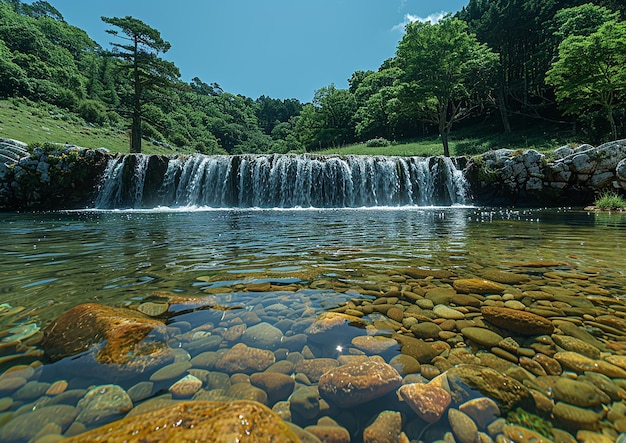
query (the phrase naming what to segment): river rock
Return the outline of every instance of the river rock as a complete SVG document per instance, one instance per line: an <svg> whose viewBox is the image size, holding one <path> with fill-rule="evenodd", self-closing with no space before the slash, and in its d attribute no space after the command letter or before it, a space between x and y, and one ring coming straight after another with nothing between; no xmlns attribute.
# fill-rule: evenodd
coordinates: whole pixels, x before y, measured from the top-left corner
<svg viewBox="0 0 626 443"><path fill-rule="evenodd" d="M274 363L276 359L274 355L271 351L250 347L242 343L238 343L234 347L230 349L217 361L215 365L217 369L231 374L239 372L249 374L256 372L262 372Z"/></svg>
<svg viewBox="0 0 626 443"><path fill-rule="evenodd" d="M134 407L132 401L124 389L117 385L101 385L93 388L78 402L77 406L79 413L76 419L80 422L87 426L93 425L129 411Z"/></svg>
<svg viewBox="0 0 626 443"><path fill-rule="evenodd" d="M455 438L458 443L475 443L477 438L478 432L477 426L471 418L466 414L456 409L452 408L448 410L448 420L452 429Z"/></svg>
<svg viewBox="0 0 626 443"><path fill-rule="evenodd" d="M210 402L195 401L181 403L162 409L123 419L66 440L69 443L89 442L132 443L164 441L209 441L219 443L238 441L242 443L290 443L299 441L293 431L272 411L260 403L248 401Z"/></svg>
<svg viewBox="0 0 626 443"><path fill-rule="evenodd" d="M37 435L43 427L51 423L57 425L63 433L74 420L77 414L76 408L68 405L54 405L52 406L47 406L28 412L16 416L5 424L0 429L0 441L5 442L26 442Z"/></svg>
<svg viewBox="0 0 626 443"><path fill-rule="evenodd" d="M403 354L399 354L392 358L388 363L402 375L417 373L420 371L420 363L413 357L409 355Z"/></svg>
<svg viewBox="0 0 626 443"><path fill-rule="evenodd" d="M340 365L335 359L329 358L315 358L308 360L302 360L296 363L294 370L297 373L305 374L309 380L315 383L318 382L321 376L328 371Z"/></svg>
<svg viewBox="0 0 626 443"><path fill-rule="evenodd" d="M288 375L276 372L264 372L250 375L250 382L252 385L264 390L267 394L269 403L273 404L278 401L285 400L293 391L295 384L294 379Z"/></svg>
<svg viewBox="0 0 626 443"><path fill-rule="evenodd" d="M382 411L376 418L373 423L364 430L363 437L363 443L397 443L402 430L402 418L400 413L396 411L390 411Z"/></svg>
<svg viewBox="0 0 626 443"><path fill-rule="evenodd" d="M551 443L554 441L536 432L521 426L513 425L505 425L503 428L503 434L511 441L515 443ZM560 440L556 440L562 443L566 443L566 441ZM576 443L575 439L572 443Z"/></svg>
<svg viewBox="0 0 626 443"><path fill-rule="evenodd" d="M469 279L459 279L454 281L453 286L458 292L469 294L502 294L506 287L492 281L476 278L471 278Z"/></svg>
<svg viewBox="0 0 626 443"><path fill-rule="evenodd" d="M516 380L504 374L493 369L477 365L469 364L452 367L447 372L447 378L453 394L453 398L457 403L461 403L473 397L471 390L476 390L496 401L502 413L505 413L517 407L521 407L529 411L533 411L534 407L534 400L528 388Z"/></svg>
<svg viewBox="0 0 626 443"><path fill-rule="evenodd" d="M567 351L577 352L578 353L593 359L599 359L601 353L599 349L594 346L579 339L571 336L557 334L553 334L552 337L555 343L559 346Z"/></svg>
<svg viewBox="0 0 626 443"><path fill-rule="evenodd" d="M481 308L481 312L484 318L491 323L501 328L523 335L536 335L551 334L554 330L552 322L544 317L525 311L507 308L491 306Z"/></svg>
<svg viewBox="0 0 626 443"><path fill-rule="evenodd" d="M76 306L60 316L45 329L41 344L48 359L55 361L78 354L83 353L75 368L78 372L106 378L113 377L131 377L145 372L149 372L173 359L173 353L166 341L166 328L163 323L130 309L115 308L93 303L89 303Z"/></svg>
<svg viewBox="0 0 626 443"><path fill-rule="evenodd" d="M599 429L600 425L601 416L593 411L575 406L562 402L557 402L552 411L554 418L559 424L567 429L577 430L580 429L595 430Z"/></svg>
<svg viewBox="0 0 626 443"><path fill-rule="evenodd" d="M343 336L347 335L351 338L360 334L360 329L366 325L365 321L357 317L335 312L326 312L321 315L314 323L307 328L305 332L310 340L317 343L326 344L329 340L336 341L338 336ZM349 327L354 325L354 328Z"/></svg>
<svg viewBox="0 0 626 443"><path fill-rule="evenodd" d="M465 315L461 312L455 309L453 309L445 305L439 305L433 306L433 312L437 318L441 318L453 320L457 320L464 319Z"/></svg>
<svg viewBox="0 0 626 443"><path fill-rule="evenodd" d="M481 277L488 280L495 282L504 284L513 285L525 283L531 279L527 275L510 272L499 271L494 269L489 268L480 272Z"/></svg>
<svg viewBox="0 0 626 443"><path fill-rule="evenodd" d="M582 373L586 371L601 373L611 378L626 378L626 370L602 360L595 360L572 351L564 351L562 352L557 352L554 357L562 366Z"/></svg>
<svg viewBox="0 0 626 443"><path fill-rule="evenodd" d="M420 383L412 383L401 386L398 390L399 397L403 399L420 418L431 424L437 422L446 411L451 402L451 396L446 390L433 383L424 384Z"/></svg>
<svg viewBox="0 0 626 443"><path fill-rule="evenodd" d="M398 349L399 347L398 343L393 339L381 336L357 336L352 339L352 345L368 354L378 355L393 349Z"/></svg>
<svg viewBox="0 0 626 443"><path fill-rule="evenodd" d="M249 347L273 350L280 346L283 335L282 331L279 329L266 322L263 322L247 328L243 333L240 340Z"/></svg>
<svg viewBox="0 0 626 443"><path fill-rule="evenodd" d="M503 337L496 333L492 331L485 328L475 327L467 327L460 330L463 336L472 341L478 344L488 347L493 347L497 346L503 339Z"/></svg>
<svg viewBox="0 0 626 443"><path fill-rule="evenodd" d="M176 382L169 388L169 392L171 392L174 398L185 398L193 396L196 392L200 390L202 386L202 381L193 375L188 374Z"/></svg>
<svg viewBox="0 0 626 443"><path fill-rule="evenodd" d="M363 362L344 365L326 372L319 380L319 392L324 399L335 404L340 407L347 408L369 401L382 396L397 388L402 382L402 378L395 369L388 364L373 360Z"/></svg>
<svg viewBox="0 0 626 443"><path fill-rule="evenodd" d="M603 403L609 403L610 399L607 395L590 384L566 378L561 378L553 385L552 394L555 400L562 401L585 408L591 408L599 406Z"/></svg>
<svg viewBox="0 0 626 443"><path fill-rule="evenodd" d="M311 420L317 417L320 411L320 397L318 389L314 387L301 387L292 394L289 402L292 415L301 417L307 420Z"/></svg>
<svg viewBox="0 0 626 443"><path fill-rule="evenodd" d="M349 431L335 422L335 421L328 417L322 417L316 425L307 426L304 430L314 435L321 441L325 443L350 443L350 435Z"/></svg>
<svg viewBox="0 0 626 443"><path fill-rule="evenodd" d="M471 417L480 429L487 429L487 426L500 416L500 411L497 404L491 399L487 397L479 397L468 401L459 406L459 410Z"/></svg>
<svg viewBox="0 0 626 443"><path fill-rule="evenodd" d="M170 380L179 377L192 367L191 361L183 360L182 361L178 361L162 367L150 376L150 381L156 382Z"/></svg>

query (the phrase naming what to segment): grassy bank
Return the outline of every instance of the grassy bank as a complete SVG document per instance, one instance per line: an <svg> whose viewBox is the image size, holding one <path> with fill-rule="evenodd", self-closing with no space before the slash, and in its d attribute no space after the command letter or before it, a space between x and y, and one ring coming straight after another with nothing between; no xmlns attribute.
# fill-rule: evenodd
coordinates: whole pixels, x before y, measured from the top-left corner
<svg viewBox="0 0 626 443"><path fill-rule="evenodd" d="M15 139L29 144L50 142L55 143L67 143L94 149L103 147L113 152L129 153L129 135L127 131L121 128L105 127L97 127L89 124L65 110L43 103L36 104L19 99L11 99L9 100L0 100L0 137ZM175 151L143 141L143 152L149 154L170 154L181 151Z"/></svg>

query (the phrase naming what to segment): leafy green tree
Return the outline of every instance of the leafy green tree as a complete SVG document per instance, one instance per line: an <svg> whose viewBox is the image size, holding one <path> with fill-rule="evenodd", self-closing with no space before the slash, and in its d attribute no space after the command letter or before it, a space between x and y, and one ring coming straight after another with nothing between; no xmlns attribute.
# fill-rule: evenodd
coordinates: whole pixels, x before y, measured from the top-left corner
<svg viewBox="0 0 626 443"><path fill-rule="evenodd" d="M610 125L612 138L617 140L618 132L615 117L616 107L622 105L626 99L626 21L611 20L601 25L595 32L586 36L573 34L567 37L559 46L559 56L546 75L546 81L555 87L557 99L566 114L579 115L599 107L604 111Z"/></svg>
<svg viewBox="0 0 626 443"><path fill-rule="evenodd" d="M406 32L398 47L396 58L398 66L404 71L404 100L408 100L416 118L436 125L442 140L444 155L449 156L449 136L452 126L457 122L471 115L472 111L481 105L481 96L491 93L493 74L497 66L497 55L484 44L479 43L473 34L468 33L466 23L450 16L435 24L419 22L407 24Z"/></svg>
<svg viewBox="0 0 626 443"><path fill-rule="evenodd" d="M119 34L118 30L111 29L107 32L125 41L125 43L110 43L113 47L112 56L118 59L120 67L130 72L133 87L132 102L131 152L141 153L142 127L142 107L145 91L154 90L160 91L172 87L180 76L179 70L173 63L160 58L157 54L167 52L170 48L170 44L161 38L160 32L149 26L140 20L130 16L122 18L114 17L100 17L104 22L120 29L123 35Z"/></svg>

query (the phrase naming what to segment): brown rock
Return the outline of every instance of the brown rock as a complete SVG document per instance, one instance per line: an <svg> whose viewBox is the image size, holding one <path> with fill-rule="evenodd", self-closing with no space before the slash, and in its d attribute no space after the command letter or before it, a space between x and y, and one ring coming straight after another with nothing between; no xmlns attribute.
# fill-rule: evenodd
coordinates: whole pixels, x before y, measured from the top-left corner
<svg viewBox="0 0 626 443"><path fill-rule="evenodd" d="M354 336L359 335L361 329L350 330L349 326L364 327L366 323L361 318L357 317L335 312L325 312L304 332L308 335L309 340L320 343L325 343L326 340L334 338L335 334L339 331L343 332L353 332Z"/></svg>
<svg viewBox="0 0 626 443"><path fill-rule="evenodd" d="M376 355L381 354L392 349L398 349L398 343L393 339L381 336L357 336L352 339L352 345L368 354L372 354Z"/></svg>
<svg viewBox="0 0 626 443"><path fill-rule="evenodd" d="M217 361L215 366L218 370L233 374L238 372L249 374L263 371L275 363L275 357L272 351L249 347L242 343L239 343L230 349Z"/></svg>
<svg viewBox="0 0 626 443"><path fill-rule="evenodd" d="M88 352L80 358L80 372L88 371L90 375L108 377L113 373L118 377L130 376L149 371L173 359L173 354L166 342L166 327L162 322L148 317L135 310L111 307L92 303L77 305L60 316L45 329L41 344L48 359L55 361L81 353Z"/></svg>
<svg viewBox="0 0 626 443"><path fill-rule="evenodd" d="M321 376L328 371L340 365L335 359L329 358L317 358L313 359L300 361L295 365L294 372L305 374L313 383L318 382Z"/></svg>
<svg viewBox="0 0 626 443"><path fill-rule="evenodd" d="M456 409L452 408L448 410L448 419L457 442L462 443L475 443L478 432L477 426L471 418L466 414Z"/></svg>
<svg viewBox="0 0 626 443"><path fill-rule="evenodd" d="M482 308L481 312L484 318L491 323L501 328L524 335L534 335L551 334L554 330L552 322L544 317L524 311L501 307L486 306Z"/></svg>
<svg viewBox="0 0 626 443"><path fill-rule="evenodd" d="M447 391L433 383L424 384L418 383L402 385L398 390L399 395L411 408L419 417L431 424L437 422L446 411L451 402L450 394Z"/></svg>
<svg viewBox="0 0 626 443"><path fill-rule="evenodd" d="M458 292L468 294L472 293L477 294L503 294L505 287L492 281L476 278L471 278L469 279L459 279L454 281L453 286Z"/></svg>
<svg viewBox="0 0 626 443"><path fill-rule="evenodd" d="M185 402L166 408L119 420L66 440L68 443L77 442L139 443L148 441L153 442L186 441L209 441L219 443L237 441L244 443L295 442L299 441L291 429L271 410L259 403L247 401L234 401L232 402Z"/></svg>
<svg viewBox="0 0 626 443"><path fill-rule="evenodd" d="M333 420L327 417L322 417L316 425L307 426L304 430L312 434L325 443L350 443L350 435L347 429L340 426Z"/></svg>
<svg viewBox="0 0 626 443"><path fill-rule="evenodd" d="M250 381L252 385L262 389L267 393L269 403L273 404L281 400L285 400L293 391L295 384L294 379L288 375L275 372L265 372L261 373L251 374Z"/></svg>
<svg viewBox="0 0 626 443"><path fill-rule="evenodd" d="M586 371L601 373L611 378L626 378L626 370L603 360L595 360L577 353L569 351L565 351L561 352L557 352L554 357L562 366L582 373Z"/></svg>
<svg viewBox="0 0 626 443"><path fill-rule="evenodd" d="M345 365L326 372L319 380L319 393L326 400L333 403L342 408L348 408L374 399L383 396L398 387L402 382L402 378L394 368L387 364L375 360Z"/></svg>
<svg viewBox="0 0 626 443"><path fill-rule="evenodd" d="M461 403L475 396L470 390L478 390L484 395L491 398L497 402L500 409L503 414L517 407L521 407L529 411L533 411L534 407L534 401L529 389L516 380L503 374L493 369L481 366L468 364L470 365L462 365L451 368L447 371L447 378L457 403Z"/></svg>
<svg viewBox="0 0 626 443"><path fill-rule="evenodd" d="M363 437L363 443L397 443L402 430L402 422L401 413L394 411L382 411L377 417L373 423L364 430Z"/></svg>

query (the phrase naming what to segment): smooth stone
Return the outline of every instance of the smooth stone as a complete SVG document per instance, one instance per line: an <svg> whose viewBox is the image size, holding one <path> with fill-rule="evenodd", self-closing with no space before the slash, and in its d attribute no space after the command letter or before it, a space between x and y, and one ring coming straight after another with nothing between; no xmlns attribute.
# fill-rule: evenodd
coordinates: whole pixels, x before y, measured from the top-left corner
<svg viewBox="0 0 626 443"><path fill-rule="evenodd" d="M392 358L388 363L402 375L412 374L420 372L420 363L413 357L409 355L403 354L399 354Z"/></svg>
<svg viewBox="0 0 626 443"><path fill-rule="evenodd" d="M57 380L57 381L51 384L47 390L46 389L45 395L50 396L55 396L65 392L69 385L69 383L65 380Z"/></svg>
<svg viewBox="0 0 626 443"><path fill-rule="evenodd" d="M580 372L588 371L601 373L611 378L626 378L626 370L602 360L595 360L572 351L564 351L562 352L558 352L553 356L562 366Z"/></svg>
<svg viewBox="0 0 626 443"><path fill-rule="evenodd" d="M554 329L552 322L544 317L525 311L516 310L502 307L487 306L480 309L485 320L501 328L524 335L536 335L551 334Z"/></svg>
<svg viewBox="0 0 626 443"><path fill-rule="evenodd" d="M549 439L542 435L536 432L521 426L513 425L505 425L503 429L503 433L507 438L516 443L552 443L553 440Z"/></svg>
<svg viewBox="0 0 626 443"><path fill-rule="evenodd" d="M249 374L263 371L275 363L276 359L274 355L271 351L250 347L242 343L238 343L233 347L225 352L217 362L215 366L218 370L226 372L230 374L239 372Z"/></svg>
<svg viewBox="0 0 626 443"><path fill-rule="evenodd" d="M577 338L569 336L557 334L553 334L552 337L555 343L566 351L570 351L578 353L590 358L595 359L599 359L601 354L601 350L596 347Z"/></svg>
<svg viewBox="0 0 626 443"><path fill-rule="evenodd" d="M477 424L466 414L454 408L450 408L448 411L448 419L457 443L475 443L478 432Z"/></svg>
<svg viewBox="0 0 626 443"><path fill-rule="evenodd" d="M294 391L289 400L290 406L290 410L293 415L299 416L307 420L311 420L317 417L320 412L320 396L318 390L314 387L302 387Z"/></svg>
<svg viewBox="0 0 626 443"><path fill-rule="evenodd" d="M608 352L609 348L602 342L592 335L586 330L568 321L558 322L558 327L565 335L577 338L599 349L604 352Z"/></svg>
<svg viewBox="0 0 626 443"><path fill-rule="evenodd" d="M423 420L431 424L437 422L446 411L451 402L450 394L444 389L432 383L424 384L416 383L402 385L398 390L398 394L417 415Z"/></svg>
<svg viewBox="0 0 626 443"><path fill-rule="evenodd" d="M322 417L316 425L311 425L304 428L304 430L312 434L325 443L351 443L350 434L348 430L338 424L328 417Z"/></svg>
<svg viewBox="0 0 626 443"><path fill-rule="evenodd" d="M504 307L506 308L518 310L523 310L527 307L521 302L516 300L508 300L504 302Z"/></svg>
<svg viewBox="0 0 626 443"><path fill-rule="evenodd" d="M566 428L577 429L598 430L600 425L601 416L595 412L562 402L557 402L552 411L552 413L556 421Z"/></svg>
<svg viewBox="0 0 626 443"><path fill-rule="evenodd" d="M421 322L411 327L411 331L416 338L425 339L431 339L438 338L439 333L443 330L436 324L431 322Z"/></svg>
<svg viewBox="0 0 626 443"><path fill-rule="evenodd" d="M610 398L592 385L582 382L565 378L560 378L553 386L552 394L555 400L561 401L585 408L591 408L599 406L604 403L610 403Z"/></svg>
<svg viewBox="0 0 626 443"><path fill-rule="evenodd" d="M173 398L184 398L193 396L196 392L200 390L202 386L202 381L193 375L188 374L176 382L168 389L171 394L172 392Z"/></svg>
<svg viewBox="0 0 626 443"><path fill-rule="evenodd" d="M397 443L402 430L402 418L400 412L386 410L379 413L374 422L365 429L363 433L363 443Z"/></svg>
<svg viewBox="0 0 626 443"><path fill-rule="evenodd" d="M521 407L528 410L533 410L534 404L534 400L528 388L518 381L498 371L487 367L471 364L466 364L450 368L447 372L447 378L450 385L453 398L458 403L464 402L475 396L470 390L477 390L485 396L492 398L497 402L502 413L506 413L511 410L517 407Z"/></svg>
<svg viewBox="0 0 626 443"><path fill-rule="evenodd" d="M471 278L469 279L458 279L453 282L453 286L455 290L461 293L472 294L503 294L505 287L495 282L483 279L475 278Z"/></svg>
<svg viewBox="0 0 626 443"><path fill-rule="evenodd" d="M43 396L49 388L50 384L37 381L33 380L28 382L23 386L13 393L12 398L15 400L28 401Z"/></svg>
<svg viewBox="0 0 626 443"><path fill-rule="evenodd" d="M87 426L93 425L129 411L134 407L132 401L124 389L117 385L103 385L95 387L87 392L84 398L79 401L77 406L79 413L76 419Z"/></svg>
<svg viewBox="0 0 626 443"><path fill-rule="evenodd" d="M352 345L368 354L378 355L393 349L399 349L399 346L396 340L381 336L357 336L351 340Z"/></svg>
<svg viewBox="0 0 626 443"><path fill-rule="evenodd" d="M54 405L48 406L16 416L5 424L0 429L0 441L7 442L27 442L41 431L40 430L48 424L52 423L60 427L63 432L76 419L77 411L75 407L67 405Z"/></svg>
<svg viewBox="0 0 626 443"><path fill-rule="evenodd" d="M287 399L294 389L295 383L294 379L288 375L276 372L263 372L250 375L250 382L252 385L264 390L267 394L269 403L273 404L279 401Z"/></svg>
<svg viewBox="0 0 626 443"><path fill-rule="evenodd" d="M263 322L247 328L243 333L240 340L249 347L273 350L280 346L283 335L282 331L279 329L266 322Z"/></svg>
<svg viewBox="0 0 626 443"><path fill-rule="evenodd" d="M219 358L218 353L214 351L209 351L198 354L191 359L190 362L194 368L206 369L210 370L214 368L216 363Z"/></svg>
<svg viewBox="0 0 626 443"><path fill-rule="evenodd" d="M144 382L140 382L128 389L127 393L133 402L136 403L146 399L150 397L153 393L154 383L152 382L142 381Z"/></svg>
<svg viewBox="0 0 626 443"><path fill-rule="evenodd" d="M230 399L243 400L255 401L263 404L268 405L268 397L266 392L248 383L234 383L226 392L226 397Z"/></svg>
<svg viewBox="0 0 626 443"><path fill-rule="evenodd" d="M302 360L295 364L294 372L305 374L309 380L315 383L318 382L323 374L340 365L337 360L330 358L315 358L307 360Z"/></svg>
<svg viewBox="0 0 626 443"><path fill-rule="evenodd" d="M323 374L319 381L319 391L322 398L342 408L347 408L367 402L385 395L402 384L402 378L392 366L375 360L345 365L333 369Z"/></svg>
<svg viewBox="0 0 626 443"><path fill-rule="evenodd" d="M479 429L487 429L488 425L500 416L500 411L496 402L487 397L481 397L467 401L459 406L459 410L472 418L477 425Z"/></svg>
<svg viewBox="0 0 626 443"><path fill-rule="evenodd" d="M144 302L137 307L137 310L150 317L158 317L164 315L168 311L169 305L166 303Z"/></svg>
<svg viewBox="0 0 626 443"><path fill-rule="evenodd" d="M433 307L433 313L439 318L449 319L453 320L457 320L464 319L465 315L461 312L455 309L449 307L445 305L440 304Z"/></svg>
<svg viewBox="0 0 626 443"><path fill-rule="evenodd" d="M497 346L503 340L502 336L492 331L485 328L475 327L467 327L460 330L463 336L473 341L478 344L488 347L493 347Z"/></svg>
<svg viewBox="0 0 626 443"><path fill-rule="evenodd" d="M201 353L217 350L223 340L222 336L216 335L205 335L197 338L183 344L183 349L193 356L195 356Z"/></svg>
<svg viewBox="0 0 626 443"><path fill-rule="evenodd" d="M170 380L179 377L192 367L191 362L187 361L178 361L165 366L161 368L155 372L150 376L150 381L156 382Z"/></svg>
<svg viewBox="0 0 626 443"><path fill-rule="evenodd" d="M344 335L351 332L354 336L359 335L356 328L349 328L349 326L359 326L366 327L365 321L358 317L334 312L325 312L312 324L304 331L308 336L309 340L319 343L325 344L330 340L335 340L338 334Z"/></svg>
<svg viewBox="0 0 626 443"><path fill-rule="evenodd" d="M510 272L499 271L494 269L485 269L480 272L481 277L499 283L511 285L521 284L529 281L530 279L527 275L514 273Z"/></svg>
<svg viewBox="0 0 626 443"><path fill-rule="evenodd" d="M209 441L219 443L238 441L242 442L275 443L297 442L299 440L291 429L272 411L260 403L248 401L214 402L203 402L199 401L178 403L169 407L122 419L66 440L69 443L76 443L88 441L93 443L116 442L138 443L149 441Z"/></svg>

